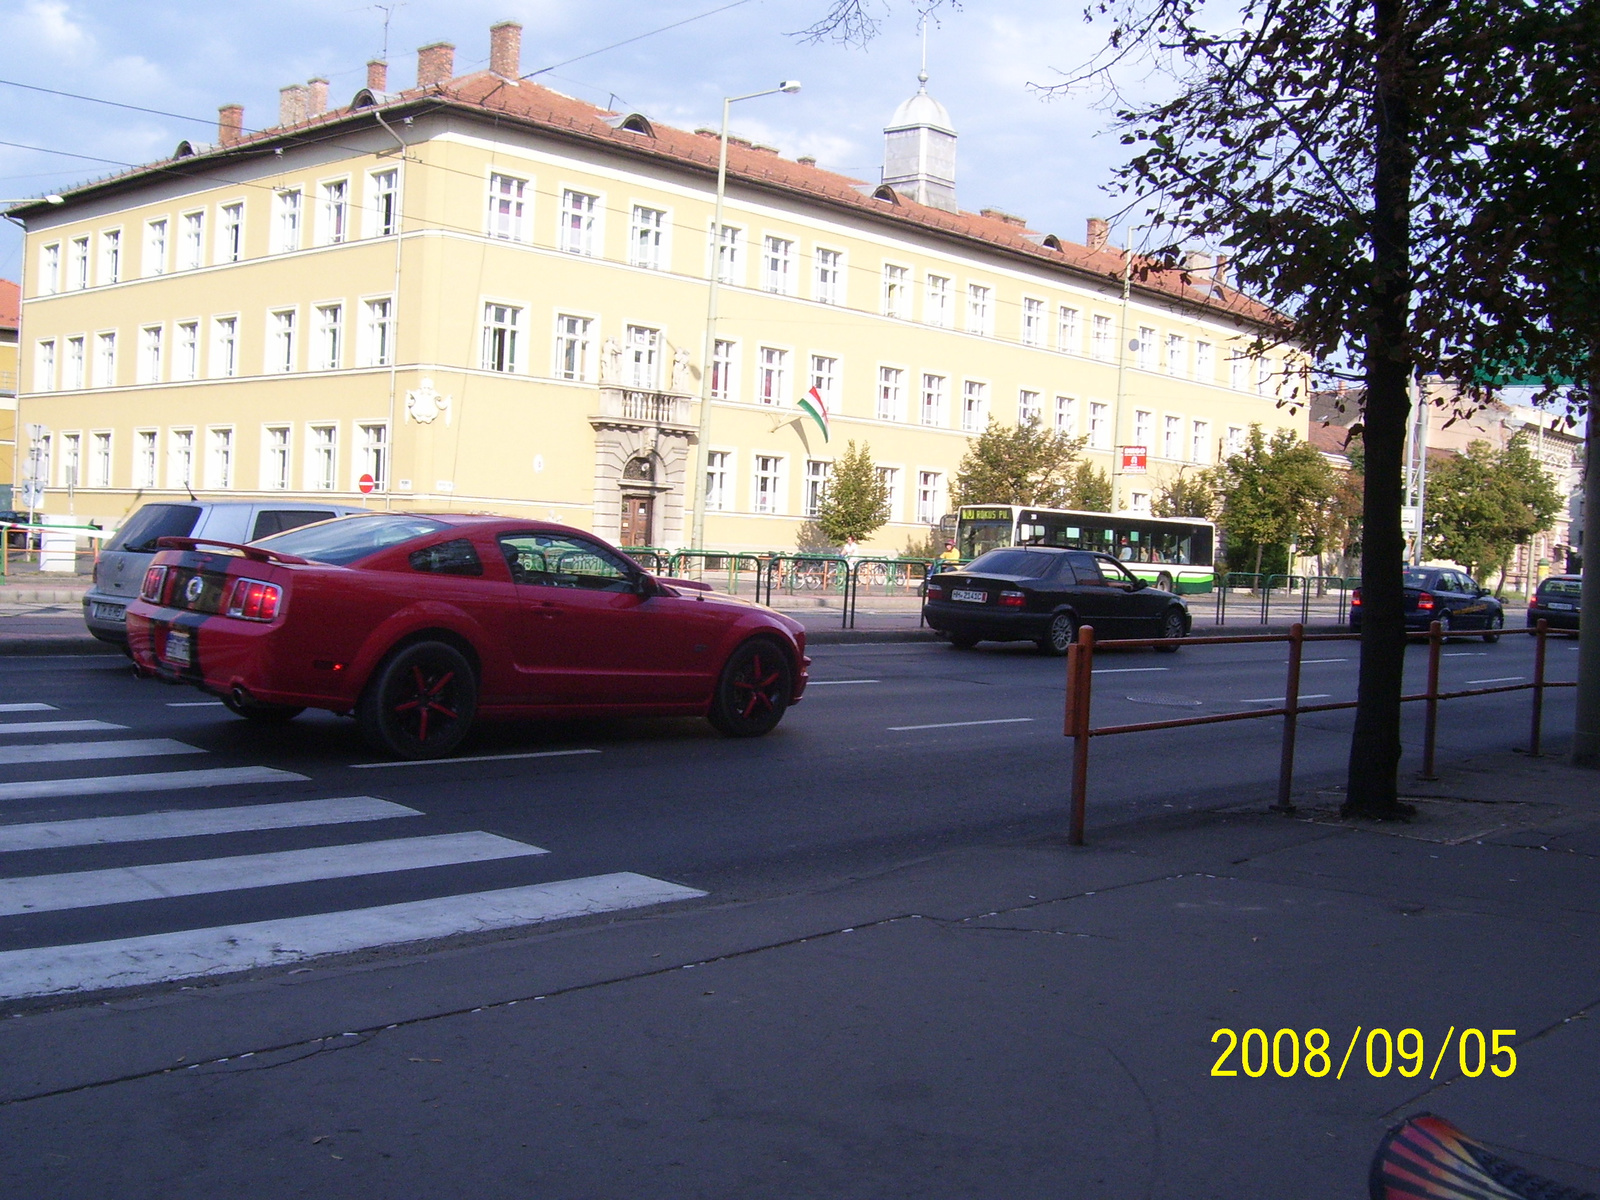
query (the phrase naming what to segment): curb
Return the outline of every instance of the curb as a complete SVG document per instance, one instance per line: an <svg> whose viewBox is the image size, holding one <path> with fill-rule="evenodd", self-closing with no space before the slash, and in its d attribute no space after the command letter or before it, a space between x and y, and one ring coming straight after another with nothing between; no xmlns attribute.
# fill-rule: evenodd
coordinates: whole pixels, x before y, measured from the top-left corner
<svg viewBox="0 0 1600 1200"><path fill-rule="evenodd" d="M88 588L40 587L0 585L0 603L68 603L81 602Z"/></svg>
<svg viewBox="0 0 1600 1200"><path fill-rule="evenodd" d="M894 642L912 643L943 640L935 630L918 628L913 630L838 629L807 631L806 636L807 645Z"/></svg>

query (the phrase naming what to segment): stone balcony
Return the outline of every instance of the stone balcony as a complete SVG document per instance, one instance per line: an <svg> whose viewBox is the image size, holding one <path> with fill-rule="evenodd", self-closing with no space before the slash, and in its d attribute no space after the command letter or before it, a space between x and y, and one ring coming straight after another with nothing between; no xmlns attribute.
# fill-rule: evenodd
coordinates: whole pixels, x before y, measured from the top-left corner
<svg viewBox="0 0 1600 1200"><path fill-rule="evenodd" d="M651 426L678 431L689 432L695 429L692 411L693 399L686 395L642 390L603 384L599 388L599 415L591 419L593 423L636 427Z"/></svg>

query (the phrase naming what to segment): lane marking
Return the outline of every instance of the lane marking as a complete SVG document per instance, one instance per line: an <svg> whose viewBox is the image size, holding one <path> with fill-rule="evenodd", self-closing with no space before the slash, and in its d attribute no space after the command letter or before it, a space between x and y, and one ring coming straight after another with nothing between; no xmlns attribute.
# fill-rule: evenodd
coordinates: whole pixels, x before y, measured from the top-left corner
<svg viewBox="0 0 1600 1200"><path fill-rule="evenodd" d="M402 760L355 764L349 764L349 769L376 769L415 766L467 763L598 754L603 752L597 749L574 749L567 750L500 754L426 760Z"/></svg>
<svg viewBox="0 0 1600 1200"><path fill-rule="evenodd" d="M808 688L822 686L841 686L871 684L876 684L882 681L875 679L863 679L859 680L812 680L808 682Z"/></svg>
<svg viewBox="0 0 1600 1200"><path fill-rule="evenodd" d="M1164 672L1171 669L1167 667L1147 667L1143 668L1098 668L1093 670L1092 674L1099 674Z"/></svg>
<svg viewBox="0 0 1600 1200"><path fill-rule="evenodd" d="M273 768L255 767L224 768L20 782L0 784L0 801L172 790L242 784L268 784L308 781L309 776Z"/></svg>
<svg viewBox="0 0 1600 1200"><path fill-rule="evenodd" d="M94 720L66 720L60 721L26 722L0 723L0 735L117 730L125 730L129 726Z"/></svg>
<svg viewBox="0 0 1600 1200"><path fill-rule="evenodd" d="M1006 719L997 719L955 722L929 724L895 727L888 727L888 731L912 731L961 727L1033 722L1035 718L1008 718Z"/></svg>
<svg viewBox="0 0 1600 1200"><path fill-rule="evenodd" d="M1498 677L1483 679L1467 680L1465 685L1470 686L1477 684L1489 684L1507 682L1521 681L1525 677L1519 676Z"/></svg>
<svg viewBox="0 0 1600 1200"><path fill-rule="evenodd" d="M10 703L0 704L0 713L50 711L57 711L56 706L44 703L31 702L27 703Z"/></svg>
<svg viewBox="0 0 1600 1200"><path fill-rule="evenodd" d="M1488 656L1488 652L1449 652L1441 654L1441 657L1465 657Z"/></svg>
<svg viewBox="0 0 1600 1200"><path fill-rule="evenodd" d="M142 985L296 963L318 956L405 944L704 897L707 892L629 872L618 873L346 911L106 941L0 952L0 993L9 998Z"/></svg>
<svg viewBox="0 0 1600 1200"><path fill-rule="evenodd" d="M1287 696L1283 697L1243 699L1237 702L1244 703L1286 703ZM1308 700L1326 698L1331 698L1331 694L1301 694L1297 699L1302 700Z"/></svg>
<svg viewBox="0 0 1600 1200"><path fill-rule="evenodd" d="M489 833L471 832L395 839L296 850L49 875L0 879L0 915L17 915L206 894L545 854L543 849Z"/></svg>
<svg viewBox="0 0 1600 1200"><path fill-rule="evenodd" d="M10 765L76 761L101 758L109 759L194 754L205 754L205 750L175 740L158 738L93 742L53 743L0 747L0 765Z"/></svg>
<svg viewBox="0 0 1600 1200"><path fill-rule="evenodd" d="M1331 663L1343 663L1351 660L1342 657L1340 658L1312 659L1302 659L1302 665L1324 664Z"/></svg>
<svg viewBox="0 0 1600 1200"><path fill-rule="evenodd" d="M48 848L119 843L359 822L424 815L420 811L371 796L353 796L304 801L185 811L166 811L132 815L0 826L0 852L28 851Z"/></svg>
<svg viewBox="0 0 1600 1200"><path fill-rule="evenodd" d="M201 707L223 706L222 700L208 700L206 701L167 702L165 706L176 708Z"/></svg>

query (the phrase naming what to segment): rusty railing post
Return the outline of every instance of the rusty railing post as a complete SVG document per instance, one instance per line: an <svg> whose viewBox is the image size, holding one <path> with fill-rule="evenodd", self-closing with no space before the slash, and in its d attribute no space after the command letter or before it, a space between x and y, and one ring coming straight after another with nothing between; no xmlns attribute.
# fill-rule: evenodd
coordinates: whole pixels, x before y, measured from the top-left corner
<svg viewBox="0 0 1600 1200"><path fill-rule="evenodd" d="M1288 637L1289 648L1284 718L1277 800L1273 810L1285 813L1294 812L1291 793L1296 741L1301 662L1303 647L1304 624L1297 622L1291 625Z"/></svg>
<svg viewBox="0 0 1600 1200"><path fill-rule="evenodd" d="M1542 709L1546 656L1547 621L1540 617L1535 626L1535 653L1534 678L1532 690L1533 698L1529 752L1530 758L1541 755Z"/></svg>
<svg viewBox="0 0 1600 1200"><path fill-rule="evenodd" d="M1092 626L1084 625L1079 628L1077 640L1069 649L1067 691L1064 733L1074 739L1070 798L1069 845L1083 846L1089 753L1090 709L1093 657L1095 634Z"/></svg>
<svg viewBox="0 0 1600 1200"><path fill-rule="evenodd" d="M1435 620L1429 624L1429 652L1425 707L1425 723L1423 763L1420 777L1425 780L1433 780L1437 778L1435 770L1435 755L1439 694L1438 682L1443 638L1443 627L1441 621Z"/></svg>

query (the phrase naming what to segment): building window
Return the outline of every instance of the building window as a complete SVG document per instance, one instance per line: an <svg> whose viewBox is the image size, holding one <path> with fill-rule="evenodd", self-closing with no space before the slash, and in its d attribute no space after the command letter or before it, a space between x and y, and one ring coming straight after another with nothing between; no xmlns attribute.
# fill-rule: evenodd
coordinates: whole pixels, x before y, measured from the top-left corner
<svg viewBox="0 0 1600 1200"><path fill-rule="evenodd" d="M89 285L89 238L85 236L72 239L70 246L69 273L69 288L76 290L86 289Z"/></svg>
<svg viewBox="0 0 1600 1200"><path fill-rule="evenodd" d="M814 269L814 300L826 304L842 304L844 300L843 251L820 248L815 250Z"/></svg>
<svg viewBox="0 0 1600 1200"><path fill-rule="evenodd" d="M1199 464L1205 464L1209 462L1209 426L1207 421L1196 420L1192 422L1191 449L1190 457L1193 462Z"/></svg>
<svg viewBox="0 0 1600 1200"><path fill-rule="evenodd" d="M291 373L296 367L296 309L287 309L270 312L269 319L268 356L266 363L266 373Z"/></svg>
<svg viewBox="0 0 1600 1200"><path fill-rule="evenodd" d="M1043 346L1045 342L1045 305L1043 300L1028 298L1024 298L1023 303L1021 336L1023 344L1029 346Z"/></svg>
<svg viewBox="0 0 1600 1200"><path fill-rule="evenodd" d="M1242 391L1248 389L1249 379L1249 358L1243 351L1235 351L1230 354L1229 363L1229 376L1231 389Z"/></svg>
<svg viewBox="0 0 1600 1200"><path fill-rule="evenodd" d="M742 231L735 227L724 225L717 245L718 275L719 282L726 284L743 283Z"/></svg>
<svg viewBox="0 0 1600 1200"><path fill-rule="evenodd" d="M625 377L628 386L646 390L654 390L658 387L661 335L658 328L630 325L626 327L625 364Z"/></svg>
<svg viewBox="0 0 1600 1200"><path fill-rule="evenodd" d="M1081 336L1080 313L1077 308L1061 305L1058 311L1058 348L1062 353L1081 354Z"/></svg>
<svg viewBox="0 0 1600 1200"><path fill-rule="evenodd" d="M336 488L338 453L338 426L333 424L309 426L308 489L330 491Z"/></svg>
<svg viewBox="0 0 1600 1200"><path fill-rule="evenodd" d="M529 180L509 175L491 174L489 182L488 234L491 238L520 242L527 241L525 195Z"/></svg>
<svg viewBox="0 0 1600 1200"><path fill-rule="evenodd" d="M595 256L597 252L597 218L599 200L597 196L570 190L564 190L561 210L560 249L566 252L586 256Z"/></svg>
<svg viewBox="0 0 1600 1200"><path fill-rule="evenodd" d="M389 169L370 173L368 177L368 236L377 237L392 236L398 232L399 203L397 170Z"/></svg>
<svg viewBox="0 0 1600 1200"><path fill-rule="evenodd" d="M1271 359L1261 355L1256 361L1256 390L1259 395L1267 395L1274 372L1274 365Z"/></svg>
<svg viewBox="0 0 1600 1200"><path fill-rule="evenodd" d="M566 380L585 381L589 378L589 360L592 322L591 318L562 314L556 316L555 348L554 355L555 377Z"/></svg>
<svg viewBox="0 0 1600 1200"><path fill-rule="evenodd" d="M86 385L86 345L84 336L75 336L66 338L65 388L72 390L83 389Z"/></svg>
<svg viewBox="0 0 1600 1200"><path fill-rule="evenodd" d="M218 260L225 263L239 262L242 256L242 248L244 209L243 201L221 205L218 235Z"/></svg>
<svg viewBox="0 0 1600 1200"><path fill-rule="evenodd" d="M196 320L177 323L176 353L173 368L173 380L193 380L199 378L199 340L198 336L199 324Z"/></svg>
<svg viewBox="0 0 1600 1200"><path fill-rule="evenodd" d="M1242 453L1245 445L1244 428L1237 426L1229 426L1226 431L1225 449L1224 454L1228 457Z"/></svg>
<svg viewBox="0 0 1600 1200"><path fill-rule="evenodd" d="M1018 423L1024 425L1039 422L1042 418L1042 411L1040 401L1040 392L1020 389L1018 399Z"/></svg>
<svg viewBox="0 0 1600 1200"><path fill-rule="evenodd" d="M348 240L349 182L346 178L323 183L320 188L321 244L339 244Z"/></svg>
<svg viewBox="0 0 1600 1200"><path fill-rule="evenodd" d="M1208 383L1213 382L1215 369L1213 345L1205 341L1197 341L1195 345L1195 376L1198 380Z"/></svg>
<svg viewBox="0 0 1600 1200"><path fill-rule="evenodd" d="M832 463L818 460L807 460L803 500L804 510L803 515L809 518L814 518L819 514L826 496L832 468Z"/></svg>
<svg viewBox="0 0 1600 1200"><path fill-rule="evenodd" d="M112 433L107 431L91 433L91 443L88 486L102 488L111 487L112 451Z"/></svg>
<svg viewBox="0 0 1600 1200"><path fill-rule="evenodd" d="M878 387L875 415L878 420L901 420L903 413L904 371L900 368L880 367L878 373Z"/></svg>
<svg viewBox="0 0 1600 1200"><path fill-rule="evenodd" d="M522 315L521 308L488 301L484 306L483 321L481 369L500 372L516 372L519 368L519 331Z"/></svg>
<svg viewBox="0 0 1600 1200"><path fill-rule="evenodd" d="M1164 416L1163 445L1163 457L1174 460L1182 460L1182 418L1175 416Z"/></svg>
<svg viewBox="0 0 1600 1200"><path fill-rule="evenodd" d="M920 523L932 525L937 523L941 516L942 476L939 472L919 471L918 476L917 506L916 519Z"/></svg>
<svg viewBox="0 0 1600 1200"><path fill-rule="evenodd" d="M667 214L662 210L636 205L632 209L630 236L630 260L633 265L649 269L661 269L666 265L664 259L664 240Z"/></svg>
<svg viewBox="0 0 1600 1200"><path fill-rule="evenodd" d="M754 459L753 498L753 510L758 513L773 514L782 512L781 493L781 460L778 456L756 455Z"/></svg>
<svg viewBox="0 0 1600 1200"><path fill-rule="evenodd" d="M710 389L712 398L718 400L730 400L735 398L735 345L733 341L719 339L714 342L711 385Z"/></svg>
<svg viewBox="0 0 1600 1200"><path fill-rule="evenodd" d="M976 334L987 335L992 333L992 290L987 286L969 283L967 299L967 331Z"/></svg>
<svg viewBox="0 0 1600 1200"><path fill-rule="evenodd" d="M138 382L147 384L160 383L162 378L164 327L159 325L145 327L141 330L138 366Z"/></svg>
<svg viewBox="0 0 1600 1200"><path fill-rule="evenodd" d="M117 382L117 336L115 332L104 332L96 335L95 385L99 387L114 387Z"/></svg>
<svg viewBox="0 0 1600 1200"><path fill-rule="evenodd" d="M269 426L264 430L262 480L263 488L273 490L286 490L290 487L291 455L291 426Z"/></svg>
<svg viewBox="0 0 1600 1200"><path fill-rule="evenodd" d="M900 493L900 473L899 468L879 466L875 468L878 480L883 487L886 497L886 510L890 521L897 520L901 502Z"/></svg>
<svg viewBox="0 0 1600 1200"><path fill-rule="evenodd" d="M157 430L141 430L134 433L133 472L133 486L140 489L156 487L157 481Z"/></svg>
<svg viewBox="0 0 1600 1200"><path fill-rule="evenodd" d="M831 412L836 410L839 384L838 373L838 359L832 356L812 355L810 359L810 386L816 389L821 397L826 408Z"/></svg>
<svg viewBox="0 0 1600 1200"><path fill-rule="evenodd" d="M43 339L36 344L33 390L40 392L49 392L55 390L56 382L56 365L57 347L55 339Z"/></svg>
<svg viewBox="0 0 1600 1200"><path fill-rule="evenodd" d="M147 221L145 227L145 235L141 267L143 275L147 277L160 276L166 272L168 222L165 217Z"/></svg>
<svg viewBox="0 0 1600 1200"><path fill-rule="evenodd" d="M988 384L969 380L964 382L963 399L962 428L968 432L981 432L986 425Z"/></svg>
<svg viewBox="0 0 1600 1200"><path fill-rule="evenodd" d="M1070 396L1056 395L1054 406L1054 426L1057 432L1068 437L1077 437L1077 401Z"/></svg>
<svg viewBox="0 0 1600 1200"><path fill-rule="evenodd" d="M794 244L792 240L768 235L763 239L763 289L771 293L789 295L793 293L793 256Z"/></svg>
<svg viewBox="0 0 1600 1200"><path fill-rule="evenodd" d="M1146 410L1135 410L1133 424L1133 444L1144 447L1148 450L1151 446L1153 430L1153 414Z"/></svg>
<svg viewBox="0 0 1600 1200"><path fill-rule="evenodd" d="M81 435L77 433L67 433L62 435L61 486L71 489L80 486Z"/></svg>
<svg viewBox="0 0 1600 1200"><path fill-rule="evenodd" d="M121 257L121 230L112 230L101 233L100 283L105 284L114 284L120 281Z"/></svg>
<svg viewBox="0 0 1600 1200"><path fill-rule="evenodd" d="M882 311L884 315L899 318L907 317L907 293L909 268L885 263L883 268L882 291Z"/></svg>
<svg viewBox="0 0 1600 1200"><path fill-rule="evenodd" d="M32 459L37 467L37 478L43 481L48 481L52 477L54 468L53 445L53 436L46 432L35 440L33 446Z"/></svg>
<svg viewBox="0 0 1600 1200"><path fill-rule="evenodd" d="M299 189L288 189L274 192L273 250L278 253L296 251L301 246L301 227L302 193Z"/></svg>
<svg viewBox="0 0 1600 1200"><path fill-rule="evenodd" d="M922 377L920 420L923 425L941 427L946 424L946 409L948 390L947 378L941 375L924 373Z"/></svg>
<svg viewBox="0 0 1600 1200"><path fill-rule="evenodd" d="M706 508L711 511L725 511L730 505L731 497L728 486L732 454L726 451L709 451L707 458L707 473L705 485Z"/></svg>
<svg viewBox="0 0 1600 1200"><path fill-rule="evenodd" d="M315 370L338 370L342 365L343 337L343 305L338 303L317 306L315 310L316 322L315 339Z"/></svg>
<svg viewBox="0 0 1600 1200"><path fill-rule="evenodd" d="M393 349L393 303L392 298L385 297L363 301L362 366L390 366Z"/></svg>
<svg viewBox="0 0 1600 1200"><path fill-rule="evenodd" d="M170 431L168 488L192 488L194 459L194 431L190 429L175 429Z"/></svg>
<svg viewBox="0 0 1600 1200"><path fill-rule="evenodd" d="M1108 362L1112 357L1112 350L1114 341L1113 322L1111 317L1103 315L1094 315L1091 346L1093 359Z"/></svg>
<svg viewBox="0 0 1600 1200"><path fill-rule="evenodd" d="M1138 331L1137 364L1140 369L1147 370L1156 370L1157 345L1157 332L1153 327L1141 326Z"/></svg>
<svg viewBox="0 0 1600 1200"><path fill-rule="evenodd" d="M1111 449L1111 437L1108 406L1104 403L1090 402L1089 407L1089 446L1098 449Z"/></svg>
<svg viewBox="0 0 1600 1200"><path fill-rule="evenodd" d="M1166 370L1169 375L1175 377L1182 377L1187 374L1186 367L1185 338L1178 334L1168 334L1166 341Z"/></svg>
<svg viewBox="0 0 1600 1200"><path fill-rule="evenodd" d="M760 347L759 352L758 385L758 401L766 405L781 406L787 403L788 395L789 351L770 347Z"/></svg>
<svg viewBox="0 0 1600 1200"><path fill-rule="evenodd" d="M1131 510L1136 513L1148 514L1150 510L1150 495L1146 492L1132 492L1130 498Z"/></svg>
<svg viewBox="0 0 1600 1200"><path fill-rule="evenodd" d="M61 265L61 243L52 243L42 247L40 254L40 275L38 291L42 295L53 295L59 292L61 285L60 273Z"/></svg>
<svg viewBox="0 0 1600 1200"><path fill-rule="evenodd" d="M387 490L388 442L388 425L384 422L357 424L357 460L355 465L356 483L358 487L363 476L370 475L374 482L375 491Z"/></svg>
<svg viewBox="0 0 1600 1200"><path fill-rule="evenodd" d="M952 302L951 279L941 275L929 274L926 278L924 317L925 323L933 327L948 328L952 327Z"/></svg>
<svg viewBox="0 0 1600 1200"><path fill-rule="evenodd" d="M227 378L237 375L237 317L220 317L214 320L213 343L211 357L211 375L216 378Z"/></svg>
<svg viewBox="0 0 1600 1200"><path fill-rule="evenodd" d="M233 428L210 428L208 432L206 475L206 487L213 489L229 489L233 487Z"/></svg>

